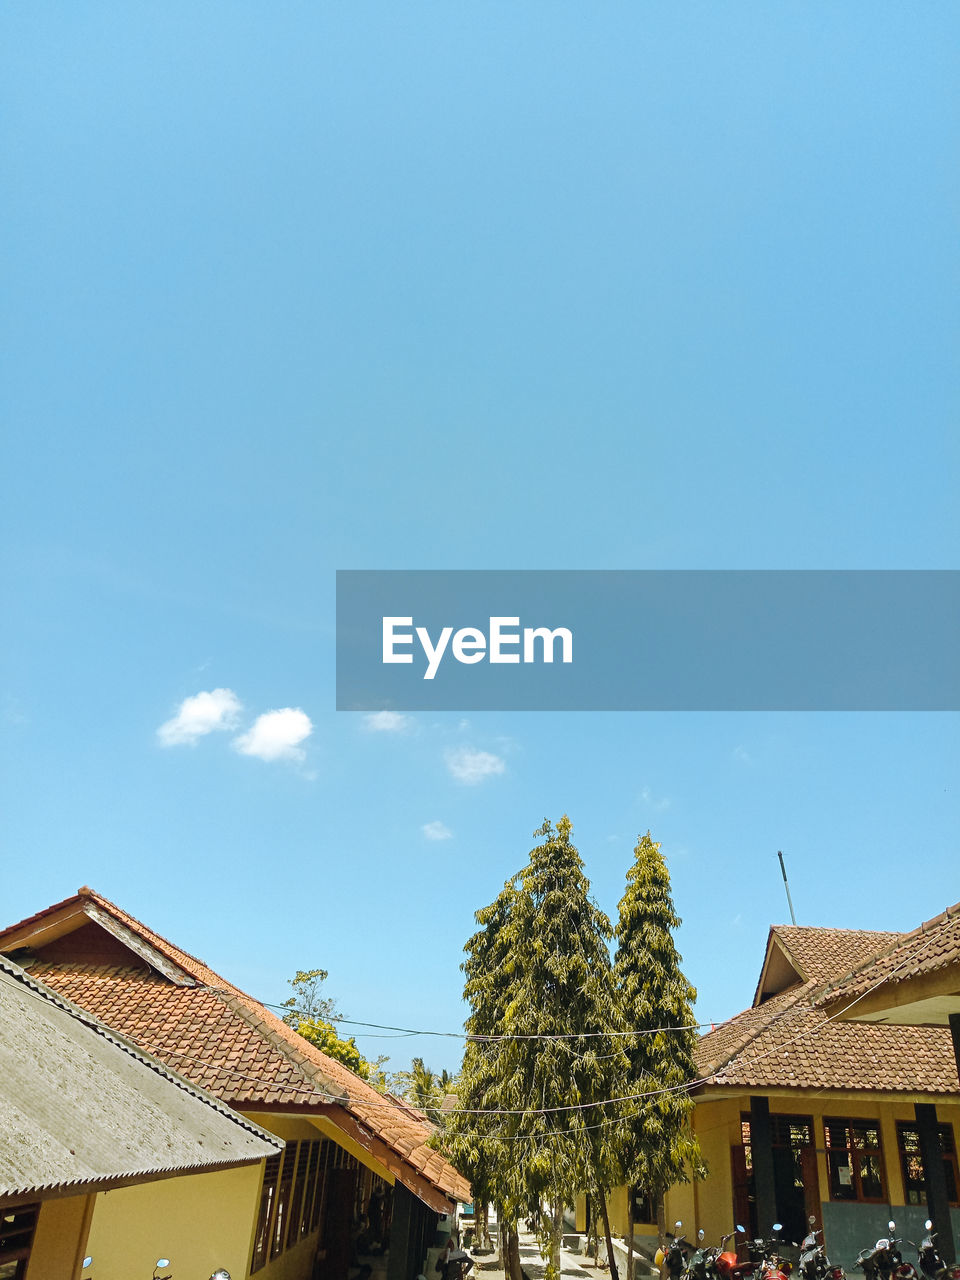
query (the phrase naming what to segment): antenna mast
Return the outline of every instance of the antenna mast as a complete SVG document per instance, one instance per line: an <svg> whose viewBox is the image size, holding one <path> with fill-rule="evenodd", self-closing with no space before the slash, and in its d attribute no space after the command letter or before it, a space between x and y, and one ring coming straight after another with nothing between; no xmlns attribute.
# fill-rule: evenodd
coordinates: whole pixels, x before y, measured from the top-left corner
<svg viewBox="0 0 960 1280"><path fill-rule="evenodd" d="M778 851L778 857L789 908L792 924L796 926L796 919L792 902L782 851Z"/></svg>

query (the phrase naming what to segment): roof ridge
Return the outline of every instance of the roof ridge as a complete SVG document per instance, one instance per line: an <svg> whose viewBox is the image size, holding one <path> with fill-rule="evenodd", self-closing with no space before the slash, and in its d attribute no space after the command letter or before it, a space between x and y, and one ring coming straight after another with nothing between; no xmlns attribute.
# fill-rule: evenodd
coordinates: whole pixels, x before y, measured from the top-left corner
<svg viewBox="0 0 960 1280"><path fill-rule="evenodd" d="M881 949L859 965L849 970L828 982L819 994L819 998L823 999L834 990L838 989L870 968L891 956L902 947L906 947L915 940L946 924L960 913L960 902L957 902L909 931L898 935L890 945Z"/></svg>

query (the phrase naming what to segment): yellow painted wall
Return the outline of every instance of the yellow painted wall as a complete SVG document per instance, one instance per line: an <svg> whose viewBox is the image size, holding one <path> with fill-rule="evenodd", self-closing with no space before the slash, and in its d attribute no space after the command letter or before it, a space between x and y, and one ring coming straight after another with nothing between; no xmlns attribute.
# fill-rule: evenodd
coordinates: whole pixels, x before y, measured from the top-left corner
<svg viewBox="0 0 960 1280"><path fill-rule="evenodd" d="M27 1272L27 1280L77 1280L81 1272L93 1200L92 1196L81 1195L44 1202L40 1209Z"/></svg>
<svg viewBox="0 0 960 1280"><path fill-rule="evenodd" d="M86 1251L94 1260L83 1280L132 1280L138 1276L148 1280L158 1257L170 1258L170 1272L179 1280L206 1280L217 1267L225 1267L236 1280L246 1277L256 1217L263 1162L237 1169L183 1176L97 1194Z"/></svg>
<svg viewBox="0 0 960 1280"><path fill-rule="evenodd" d="M741 1142L740 1113L749 1111L749 1095L732 1095L698 1101L694 1114L694 1127L708 1171L705 1181L677 1185L668 1192L665 1203L667 1229L671 1231L676 1220L683 1222L683 1233L691 1240L702 1227L708 1241L714 1242L734 1228L733 1187L730 1149ZM905 1198L896 1131L897 1121L915 1122L914 1101L935 1101L930 1096L918 1095L914 1098L871 1100L861 1094L839 1093L808 1095L794 1093L768 1094L771 1114L808 1115L813 1117L819 1179L819 1200L829 1200L823 1118L880 1120L887 1192L891 1206L903 1206ZM610 1196L611 1227L615 1235L625 1235L627 1223L625 1189L621 1188ZM939 1122L953 1124L955 1141L960 1151L960 1102L936 1098ZM582 1195L576 1202L577 1230L585 1230L585 1204ZM635 1234L648 1234L648 1224L635 1224Z"/></svg>

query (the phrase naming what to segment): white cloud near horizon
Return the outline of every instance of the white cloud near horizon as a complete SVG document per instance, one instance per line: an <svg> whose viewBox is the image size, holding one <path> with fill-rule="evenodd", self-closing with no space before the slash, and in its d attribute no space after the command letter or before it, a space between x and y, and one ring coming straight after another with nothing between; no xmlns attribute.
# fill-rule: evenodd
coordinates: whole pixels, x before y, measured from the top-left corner
<svg viewBox="0 0 960 1280"><path fill-rule="evenodd" d="M406 729L410 722L409 717L398 712L387 710L376 711L365 716L365 728L372 732L400 732Z"/></svg>
<svg viewBox="0 0 960 1280"><path fill-rule="evenodd" d="M422 825L421 830L426 839L433 841L443 841L452 838L453 833L442 821L431 821Z"/></svg>
<svg viewBox="0 0 960 1280"><path fill-rule="evenodd" d="M157 733L160 744L166 747L185 744L194 745L199 738L212 732L230 730L236 727L242 705L236 694L231 689L219 688L209 691L202 691L183 700L174 716L159 727Z"/></svg>
<svg viewBox="0 0 960 1280"><path fill-rule="evenodd" d="M282 760L303 760L306 754L299 745L309 737L313 730L312 721L301 708L283 708L260 714L249 730L233 740L233 746L240 753L267 761Z"/></svg>
<svg viewBox="0 0 960 1280"><path fill-rule="evenodd" d="M492 753L468 747L448 749L445 754L445 760L448 771L458 781L468 785L476 785L490 777L504 773L506 767L503 759Z"/></svg>

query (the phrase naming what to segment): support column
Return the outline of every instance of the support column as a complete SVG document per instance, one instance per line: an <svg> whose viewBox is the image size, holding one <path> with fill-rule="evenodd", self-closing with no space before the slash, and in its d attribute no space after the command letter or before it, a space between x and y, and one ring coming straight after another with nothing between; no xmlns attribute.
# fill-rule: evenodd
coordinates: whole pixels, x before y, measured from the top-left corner
<svg viewBox="0 0 960 1280"><path fill-rule="evenodd" d="M952 1264L956 1259L943 1154L935 1104L918 1104L915 1110L924 1174L925 1190L929 1216L937 1233L937 1245L945 1263Z"/></svg>
<svg viewBox="0 0 960 1280"><path fill-rule="evenodd" d="M767 1097L751 1096L750 1101L750 1123L751 1153L757 1214L758 1234L767 1239L773 1232L773 1224L777 1219L776 1195L772 1135L768 1101Z"/></svg>

